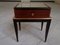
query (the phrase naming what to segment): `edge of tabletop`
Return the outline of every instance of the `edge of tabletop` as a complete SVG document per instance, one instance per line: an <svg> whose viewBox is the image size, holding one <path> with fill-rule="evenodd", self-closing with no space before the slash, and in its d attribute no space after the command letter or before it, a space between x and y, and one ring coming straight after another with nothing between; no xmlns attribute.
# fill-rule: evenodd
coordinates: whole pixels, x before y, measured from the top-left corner
<svg viewBox="0 0 60 45"><path fill-rule="evenodd" d="M13 19L25 19L23 20L28 19L26 20L33 19L52 19L52 17L46 18L17 18L13 17Z"/></svg>

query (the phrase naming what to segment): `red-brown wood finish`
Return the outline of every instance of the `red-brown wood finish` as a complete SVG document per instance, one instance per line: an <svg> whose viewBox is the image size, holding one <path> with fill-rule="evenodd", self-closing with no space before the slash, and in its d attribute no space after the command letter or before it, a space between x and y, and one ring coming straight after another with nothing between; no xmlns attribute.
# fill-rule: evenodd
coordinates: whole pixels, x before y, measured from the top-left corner
<svg viewBox="0 0 60 45"><path fill-rule="evenodd" d="M25 10L19 10L21 9L17 10L19 9L14 9L15 17L18 18L45 18L50 17L50 9L41 10L43 9L39 10L41 9L37 10L39 9L33 10L27 10L29 9Z"/></svg>

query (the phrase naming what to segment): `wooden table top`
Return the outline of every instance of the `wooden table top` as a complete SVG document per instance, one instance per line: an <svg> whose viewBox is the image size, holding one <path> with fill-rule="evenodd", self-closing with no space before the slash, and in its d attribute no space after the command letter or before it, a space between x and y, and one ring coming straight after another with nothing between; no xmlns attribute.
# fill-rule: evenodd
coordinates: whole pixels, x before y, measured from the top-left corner
<svg viewBox="0 0 60 45"><path fill-rule="evenodd" d="M52 19L52 17L44 18L17 18L13 17L13 19L28 19L26 20L34 19L38 19L36 20L40 19L44 19L49 20L47 19Z"/></svg>

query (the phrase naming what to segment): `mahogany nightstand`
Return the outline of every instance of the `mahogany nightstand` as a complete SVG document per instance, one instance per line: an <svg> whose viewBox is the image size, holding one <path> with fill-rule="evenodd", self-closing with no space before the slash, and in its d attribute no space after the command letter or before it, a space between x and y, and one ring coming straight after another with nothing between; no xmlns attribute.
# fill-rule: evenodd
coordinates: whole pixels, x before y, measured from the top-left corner
<svg viewBox="0 0 60 45"><path fill-rule="evenodd" d="M47 22L46 27L45 38L45 42L46 42L49 29L51 21L50 12L51 8L45 4L44 3L36 2L29 2L31 3L27 2L26 3L24 2L22 3L20 3L14 7L15 18L14 16L13 20L15 29L17 41L18 41L18 35L17 22L19 22L19 26L21 27L20 24L20 22L42 22L41 31L42 29L44 21L45 22ZM20 28L20 29L21 29L21 28Z"/></svg>

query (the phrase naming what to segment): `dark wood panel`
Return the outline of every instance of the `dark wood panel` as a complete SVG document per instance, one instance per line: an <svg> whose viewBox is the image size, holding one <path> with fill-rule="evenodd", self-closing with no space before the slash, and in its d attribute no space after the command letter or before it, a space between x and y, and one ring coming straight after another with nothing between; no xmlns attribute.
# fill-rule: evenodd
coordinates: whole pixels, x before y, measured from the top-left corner
<svg viewBox="0 0 60 45"><path fill-rule="evenodd" d="M50 17L50 9L44 10L19 10L15 9L14 11L15 13L15 17L18 18L43 18Z"/></svg>

